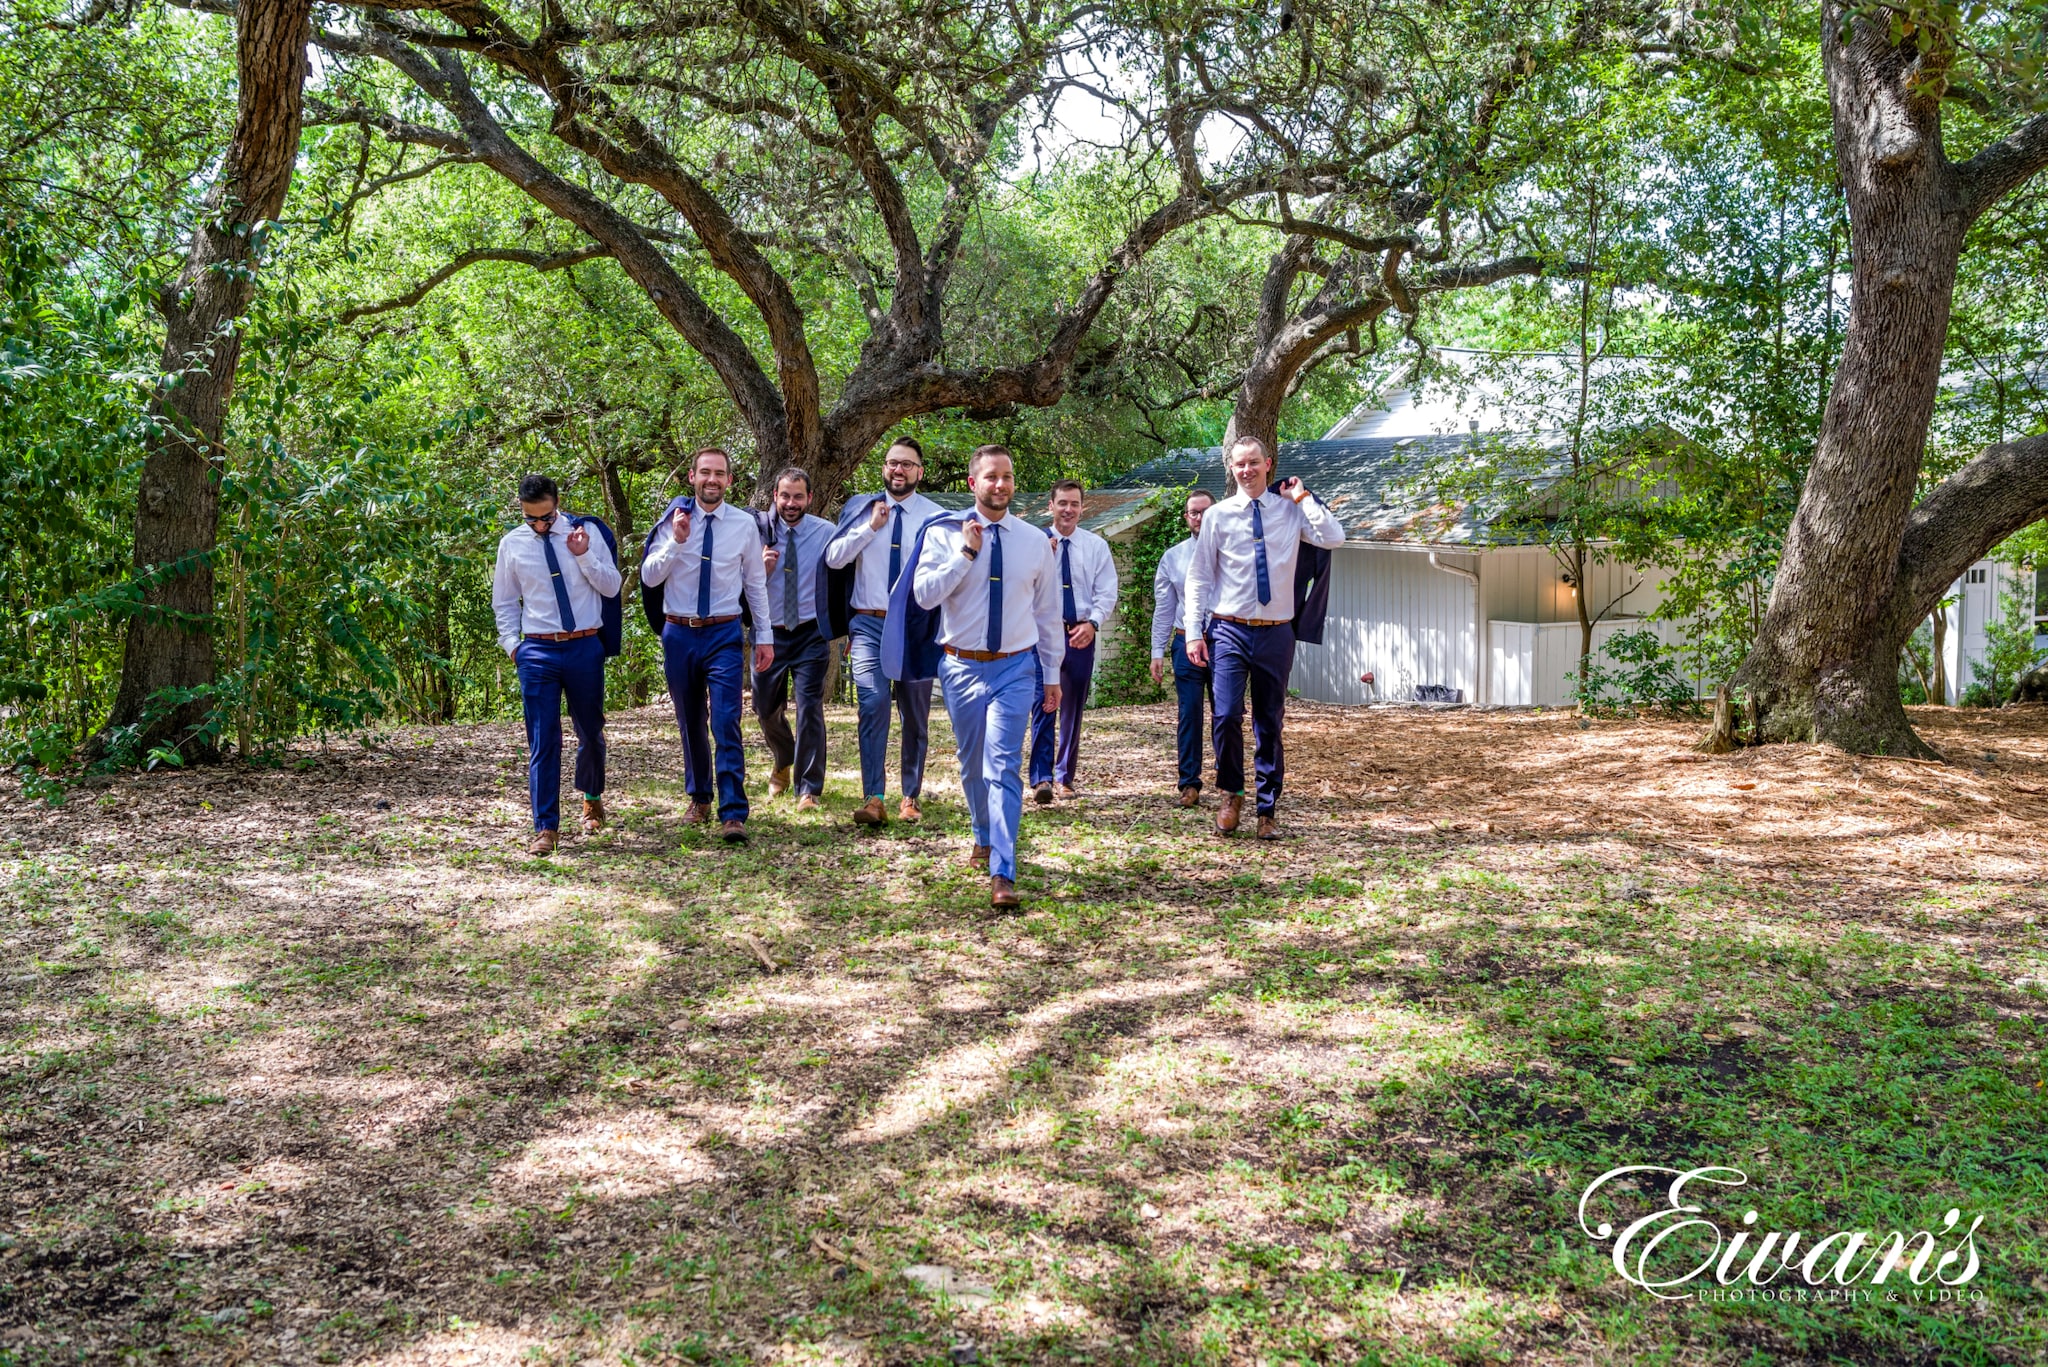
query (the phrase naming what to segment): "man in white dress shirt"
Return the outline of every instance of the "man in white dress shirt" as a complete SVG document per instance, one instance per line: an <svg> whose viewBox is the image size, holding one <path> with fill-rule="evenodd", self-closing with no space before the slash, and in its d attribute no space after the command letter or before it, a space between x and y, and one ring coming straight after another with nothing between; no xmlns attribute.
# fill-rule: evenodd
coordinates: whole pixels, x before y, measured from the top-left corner
<svg viewBox="0 0 2048 1367"><path fill-rule="evenodd" d="M562 737L561 714L565 694L578 741L574 779L583 796L583 829L594 835L605 822L604 656L599 636L604 598L619 594L622 576L603 539L559 512L559 488L550 477L528 474L519 489L524 526L506 533L498 546L493 583L493 606L500 644L514 660L520 684L529 754L529 797L534 826L530 854L552 854L558 843Z"/></svg>
<svg viewBox="0 0 2048 1367"><path fill-rule="evenodd" d="M1346 539L1342 523L1295 478L1268 489L1274 462L1262 441L1248 437L1233 442L1224 460L1237 491L1206 510L1189 564L1183 620L1190 663L1212 667L1213 731L1218 786L1226 794L1215 825L1219 834L1232 834L1240 824L1244 791L1242 716L1247 689L1250 695L1255 746L1257 838L1279 839L1275 813L1285 777L1282 735L1285 699L1295 651L1296 567L1302 543L1333 549Z"/></svg>
<svg viewBox="0 0 2048 1367"><path fill-rule="evenodd" d="M944 510L916 490L923 473L922 449L913 437L895 438L883 457L883 492L848 500L826 553L827 568L842 574L851 567L850 611L842 598L837 610L846 614L843 626L849 641L848 662L856 690L863 803L852 818L858 824L879 826L885 822L886 770L892 698L900 720L900 820L919 820L933 680L893 681L881 669L880 655L889 601L919 528Z"/></svg>
<svg viewBox="0 0 2048 1367"><path fill-rule="evenodd" d="M833 525L807 513L811 497L809 475L794 465L777 473L773 495L778 537L775 545L763 548L775 654L768 670L756 672L753 697L755 713L773 759L768 795L773 798L795 786L798 812L818 810L825 778L827 732L822 691L829 658L829 642L820 627L819 591L823 580L818 572ZM797 723L793 734L786 713L792 690Z"/></svg>
<svg viewBox="0 0 2048 1367"><path fill-rule="evenodd" d="M1043 687L1043 710L1056 711L1061 699L1060 666L1067 645L1059 597L1058 564L1046 535L1007 511L1014 491L1013 461L1005 447L982 446L969 461L969 482L977 503L971 513L932 522L911 562L912 592L919 607L938 613L939 677L956 741L963 789L970 812L974 843L970 863L989 872L992 906L1016 908L1016 839L1022 812L1022 749L1034 702Z"/></svg>
<svg viewBox="0 0 2048 1367"><path fill-rule="evenodd" d="M1048 510L1053 522L1048 536L1060 573L1060 604L1067 640L1060 676L1061 697L1057 712L1041 711L1034 715L1030 775L1037 803L1053 801L1055 780L1061 797L1074 797L1081 715L1091 686L1098 635L1115 608L1120 587L1110 545L1097 534L1079 527L1086 492L1078 481L1063 480L1054 485Z"/></svg>
<svg viewBox="0 0 2048 1367"><path fill-rule="evenodd" d="M695 823L710 821L715 754L717 813L723 839L735 843L745 840L748 814L741 729L743 640L739 606L743 592L755 623L771 622L760 531L751 513L723 500L731 479L731 457L722 448L706 447L693 454L689 476L695 500L681 500L655 529L640 571L643 584L662 587L665 624L662 634L664 670L685 752L685 788L691 799L685 820ZM755 646L753 665L757 676L770 670L776 647L763 641Z"/></svg>
<svg viewBox="0 0 2048 1367"><path fill-rule="evenodd" d="M1182 614L1186 575L1206 509L1216 500L1209 492L1197 489L1186 498L1183 522L1191 535L1165 551L1155 573L1155 609L1152 627L1150 670L1155 685L1161 684L1170 658L1177 699L1177 743L1179 806L1189 809L1198 805L1203 764L1204 710L1211 689L1211 671L1188 660Z"/></svg>

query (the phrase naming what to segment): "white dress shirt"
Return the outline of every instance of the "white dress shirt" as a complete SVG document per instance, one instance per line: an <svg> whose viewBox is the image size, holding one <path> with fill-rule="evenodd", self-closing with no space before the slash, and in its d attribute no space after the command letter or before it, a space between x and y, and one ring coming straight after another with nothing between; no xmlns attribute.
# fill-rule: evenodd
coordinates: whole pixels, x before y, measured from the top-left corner
<svg viewBox="0 0 2048 1367"><path fill-rule="evenodd" d="M890 546L897 526L896 509L902 509L900 565L907 565L919 529L930 519L946 511L930 499L914 491L900 501L884 493L882 497L892 510L880 531L870 528L870 512L861 516L846 532L831 542L826 551L826 565L839 570L858 559L852 598L853 608L886 611L891 587L888 578Z"/></svg>
<svg viewBox="0 0 2048 1367"><path fill-rule="evenodd" d="M641 577L643 584L664 586L664 612L679 616L698 616L699 582L705 527L716 523L712 540L711 581L708 617L738 614L743 591L755 623L770 621L762 540L751 512L722 502L715 510L698 505L692 514L686 542L676 543L671 518L664 518L652 549L642 561Z"/></svg>
<svg viewBox="0 0 2048 1367"><path fill-rule="evenodd" d="M1155 574L1151 654L1154 659L1162 659L1170 655L1172 632L1182 628L1182 607L1187 571L1196 543L1192 536L1171 546L1162 556Z"/></svg>
<svg viewBox="0 0 2048 1367"><path fill-rule="evenodd" d="M794 527L778 515L776 521L779 557L775 572L767 576L766 590L770 606L771 626L784 629L813 621L817 618L816 595L817 564L831 536L833 524L815 516L804 515ZM785 581L794 566L797 588L797 610L794 623L784 620Z"/></svg>
<svg viewBox="0 0 2048 1367"><path fill-rule="evenodd" d="M1267 556L1269 600L1258 602L1255 548L1250 500L1241 491L1212 505L1206 512L1189 561L1182 614L1183 627L1194 640L1209 617L1219 615L1263 621L1287 621L1294 616L1295 573L1301 541L1331 549L1344 543L1346 533L1339 519L1312 494L1299 505L1269 488L1258 500Z"/></svg>
<svg viewBox="0 0 2048 1367"><path fill-rule="evenodd" d="M568 514L558 515L549 533L568 593L574 628L563 625L541 537L525 525L507 532L499 543L494 571L492 600L500 646L512 655L524 635L596 628L601 624L602 598L618 594L623 578L603 537L595 528L588 529L589 543L583 555L574 555L567 547L568 534L574 530Z"/></svg>
<svg viewBox="0 0 2048 1367"><path fill-rule="evenodd" d="M1077 526L1072 536L1069 557L1078 622L1091 622L1099 632L1115 609L1119 594L1119 582L1112 551L1107 541L1096 533ZM1066 540L1053 530L1049 539L1057 566ZM1064 600L1062 596L1059 609L1064 615Z"/></svg>
<svg viewBox="0 0 2048 1367"><path fill-rule="evenodd" d="M911 588L920 606L941 612L940 644L968 650L987 649L989 583L993 542L1000 536L1003 556L1001 651L1016 652L1037 647L1043 682L1057 686L1067 640L1061 614L1058 566L1046 533L1013 515L985 524L979 556L968 558L960 524L936 526L927 534Z"/></svg>

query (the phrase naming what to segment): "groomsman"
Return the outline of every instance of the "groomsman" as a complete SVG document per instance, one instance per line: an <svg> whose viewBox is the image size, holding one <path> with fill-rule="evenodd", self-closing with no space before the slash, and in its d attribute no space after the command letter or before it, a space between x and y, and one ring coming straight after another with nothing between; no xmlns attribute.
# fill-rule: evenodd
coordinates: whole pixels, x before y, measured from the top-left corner
<svg viewBox="0 0 2048 1367"><path fill-rule="evenodd" d="M1188 637L1182 623L1185 581L1205 512L1215 500L1207 491L1196 490L1187 497L1183 518L1190 536L1165 551L1156 570L1154 590L1155 602L1151 646L1151 675L1155 685L1162 683L1169 657L1177 696L1177 739L1179 804L1183 809L1198 806L1203 764L1204 705L1211 691L1211 669L1191 663L1187 650Z"/></svg>
<svg viewBox="0 0 2048 1367"><path fill-rule="evenodd" d="M1279 839L1275 813L1285 777L1282 735L1285 702L1307 581L1296 572L1305 560L1301 545L1330 549L1343 544L1346 532L1337 517L1293 477L1269 489L1274 460L1261 440L1247 437L1230 444L1224 459L1237 491L1206 510L1189 564L1183 620L1190 663L1212 666L1212 722L1218 785L1226 795L1215 825L1219 835L1233 834L1241 820L1244 789L1242 714L1249 689L1255 745L1257 838ZM1316 622L1307 639L1320 639L1320 606ZM1326 574L1314 576L1326 598Z"/></svg>
<svg viewBox="0 0 2048 1367"><path fill-rule="evenodd" d="M1031 779L1038 804L1052 802L1056 778L1060 797L1074 796L1081 714L1091 686L1098 633L1115 609L1120 588L1111 550L1102 536L1079 527L1085 492L1079 481L1063 480L1055 484L1048 510L1054 522L1048 534L1059 571L1060 604L1067 644L1059 676L1060 700L1057 713L1042 709L1034 715L1031 754ZM1057 764L1055 760L1055 720L1057 724Z"/></svg>
<svg viewBox="0 0 2048 1367"><path fill-rule="evenodd" d="M849 637L848 659L858 703L858 736L864 803L852 816L857 824L878 826L886 823L885 800L892 683L881 668L881 649L891 592L897 584L918 530L944 509L916 491L923 472L921 446L913 437L896 438L884 455L884 491L848 500L827 549L829 638ZM927 750L932 679L894 682L893 699L901 724L899 759L902 796L898 819L917 822Z"/></svg>
<svg viewBox="0 0 2048 1367"><path fill-rule="evenodd" d="M971 866L989 872L992 906L1015 909L1016 839L1022 813L1022 752L1027 726L1042 688L1043 710L1056 711L1061 699L1060 668L1067 637L1062 624L1057 564L1048 537L1008 511L1015 488L1011 454L1002 446L982 446L969 461L969 482L976 501L972 511L933 518L920 532L893 600L883 663L893 678L913 678L938 673L953 729L974 838Z"/></svg>
<svg viewBox="0 0 2048 1367"><path fill-rule="evenodd" d="M546 475L527 475L518 487L524 526L507 532L498 543L492 597L500 645L514 659L520 684L529 756L529 796L534 828L529 854L550 855L558 845L562 736L561 713L565 694L578 741L574 779L583 796L582 823L585 834L595 834L605 824L604 651L600 636L605 600L620 593L621 574L604 538L560 512L558 485Z"/></svg>
<svg viewBox="0 0 2048 1367"><path fill-rule="evenodd" d="M775 657L766 670L756 670L753 699L756 716L773 758L768 796L775 798L795 786L798 812L818 809L826 772L826 726L822 693L829 659L829 640L820 628L818 605L823 555L833 529L832 523L807 514L811 496L809 475L793 465L777 473L773 498L778 539L763 549ZM793 735L786 713L791 687L795 692L796 731Z"/></svg>
<svg viewBox="0 0 2048 1367"><path fill-rule="evenodd" d="M684 748L686 790L691 799L685 820L698 824L711 820L714 759L721 836L728 842L744 842L749 808L745 793L741 724L743 641L740 606L743 593L755 623L771 622L759 527L750 511L728 505L724 497L731 481L731 457L722 448L706 447L693 454L688 477L695 496L676 499L651 533L640 573L644 585L662 588L664 670ZM755 674L767 673L775 658L775 645L764 642L754 647Z"/></svg>

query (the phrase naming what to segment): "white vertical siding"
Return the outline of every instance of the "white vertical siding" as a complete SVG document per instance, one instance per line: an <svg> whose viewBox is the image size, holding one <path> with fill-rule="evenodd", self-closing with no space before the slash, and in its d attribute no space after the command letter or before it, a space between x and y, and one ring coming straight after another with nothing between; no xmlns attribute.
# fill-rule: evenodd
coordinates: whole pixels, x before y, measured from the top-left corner
<svg viewBox="0 0 2048 1367"><path fill-rule="evenodd" d="M1468 702L1477 699L1480 680L1474 677L1475 649L1474 586L1470 581L1432 566L1425 552L1349 544L1332 552L1331 592L1324 644L1298 646L1292 686L1302 697L1320 701L1358 703L1373 700L1359 676L1374 672L1381 700L1404 700L1421 684L1442 684L1462 689ZM1480 557L1446 553L1446 562L1473 569Z"/></svg>

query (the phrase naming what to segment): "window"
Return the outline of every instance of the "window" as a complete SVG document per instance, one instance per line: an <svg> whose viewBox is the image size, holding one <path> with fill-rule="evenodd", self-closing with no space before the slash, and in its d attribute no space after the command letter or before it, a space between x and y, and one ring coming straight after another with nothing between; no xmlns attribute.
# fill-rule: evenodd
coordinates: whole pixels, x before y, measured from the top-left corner
<svg viewBox="0 0 2048 1367"><path fill-rule="evenodd" d="M1973 585L1986 583L1987 570L1980 567L1968 570L1964 583Z"/></svg>

